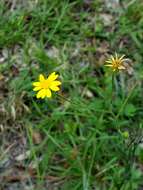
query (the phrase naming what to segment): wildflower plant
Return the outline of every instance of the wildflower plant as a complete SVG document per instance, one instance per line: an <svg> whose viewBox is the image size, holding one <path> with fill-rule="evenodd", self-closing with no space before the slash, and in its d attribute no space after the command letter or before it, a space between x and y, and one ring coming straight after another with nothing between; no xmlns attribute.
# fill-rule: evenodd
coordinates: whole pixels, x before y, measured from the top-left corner
<svg viewBox="0 0 143 190"><path fill-rule="evenodd" d="M105 66L110 67L112 71L112 90L111 94L112 92L111 97L111 109L114 113L114 107L115 97L116 91L115 84L116 76L119 71L124 70L126 69L125 65L127 58L126 60L125 55L119 56L116 52L114 57L112 54L109 59L106 62ZM117 122L117 120L119 116L119 112L115 118L115 125ZM122 132L121 132L119 127L117 125L117 128L120 134L122 134Z"/></svg>
<svg viewBox="0 0 143 190"><path fill-rule="evenodd" d="M119 56L116 52L114 57L112 54L110 57L106 62L105 66L110 67L113 72L112 75L112 95L111 100L112 98L111 102L112 102L114 93L115 93L115 87L114 83L115 81L116 75L120 70L124 70L126 69L125 64L127 60L125 57L125 55Z"/></svg>

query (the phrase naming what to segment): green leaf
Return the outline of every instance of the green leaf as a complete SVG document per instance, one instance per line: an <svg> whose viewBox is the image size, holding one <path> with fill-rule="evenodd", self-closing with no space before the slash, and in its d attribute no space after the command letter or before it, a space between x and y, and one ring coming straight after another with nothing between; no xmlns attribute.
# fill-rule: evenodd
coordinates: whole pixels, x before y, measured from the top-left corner
<svg viewBox="0 0 143 190"><path fill-rule="evenodd" d="M125 106L124 114L127 116L134 116L136 111L136 107L132 104L127 104L126 108Z"/></svg>

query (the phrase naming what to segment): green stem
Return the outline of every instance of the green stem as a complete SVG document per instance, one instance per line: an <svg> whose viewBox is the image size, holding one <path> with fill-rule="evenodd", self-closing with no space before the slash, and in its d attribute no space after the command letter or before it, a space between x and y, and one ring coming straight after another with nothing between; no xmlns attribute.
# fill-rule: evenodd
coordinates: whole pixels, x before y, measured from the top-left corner
<svg viewBox="0 0 143 190"><path fill-rule="evenodd" d="M115 120L119 120L118 119L121 113L126 105L134 90L138 83L136 82L134 86L131 88L130 92L124 101L118 113L115 118Z"/></svg>
<svg viewBox="0 0 143 190"><path fill-rule="evenodd" d="M113 112L113 103L115 91L115 83L114 85L115 79L115 73L113 73L112 76L112 89L111 100L112 110Z"/></svg>

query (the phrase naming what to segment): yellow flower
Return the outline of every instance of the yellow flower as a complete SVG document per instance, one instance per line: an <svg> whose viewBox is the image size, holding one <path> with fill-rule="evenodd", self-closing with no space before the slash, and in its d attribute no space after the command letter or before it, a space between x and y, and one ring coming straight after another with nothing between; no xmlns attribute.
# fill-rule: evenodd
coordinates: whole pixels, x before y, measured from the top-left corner
<svg viewBox="0 0 143 190"><path fill-rule="evenodd" d="M125 63L126 59L124 59L125 55L120 56L122 57L117 57L119 56L115 53L115 57L111 56L110 59L109 59L105 62L110 63L104 66L111 67L114 72L117 71L126 69L124 65L124 61Z"/></svg>
<svg viewBox="0 0 143 190"><path fill-rule="evenodd" d="M36 91L38 91L36 97L38 98L42 98L42 99L46 97L51 98L52 94L51 91L58 91L60 90L59 85L61 85L61 82L55 79L59 78L58 77L58 76L59 75L54 72L52 73L47 77L49 78L44 78L44 77L41 73L39 76L39 81L37 82L33 82L33 86L34 86L33 90Z"/></svg>

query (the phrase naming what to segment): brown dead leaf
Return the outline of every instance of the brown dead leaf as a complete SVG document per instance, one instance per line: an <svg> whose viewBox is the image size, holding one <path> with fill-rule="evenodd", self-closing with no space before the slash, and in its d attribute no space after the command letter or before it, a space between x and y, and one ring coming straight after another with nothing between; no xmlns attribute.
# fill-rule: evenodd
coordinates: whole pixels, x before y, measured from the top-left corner
<svg viewBox="0 0 143 190"><path fill-rule="evenodd" d="M111 8L116 9L120 7L120 3L119 0L104 0L105 2L105 4L107 8Z"/></svg>
<svg viewBox="0 0 143 190"><path fill-rule="evenodd" d="M103 54L103 53L107 53L109 50L109 43L107 41L103 41L97 49L97 52Z"/></svg>
<svg viewBox="0 0 143 190"><path fill-rule="evenodd" d="M31 152L29 150L25 152L24 153L17 156L15 158L16 161L22 161L28 158L29 157Z"/></svg>
<svg viewBox="0 0 143 190"><path fill-rule="evenodd" d="M103 66L104 65L106 60L106 56L104 54L102 55L101 55L98 61L98 65L101 66Z"/></svg>
<svg viewBox="0 0 143 190"><path fill-rule="evenodd" d="M131 75L133 75L134 71L133 67L133 63L131 59L125 59L124 65L128 74Z"/></svg>
<svg viewBox="0 0 143 190"><path fill-rule="evenodd" d="M94 95L93 95L92 91L88 90L90 89L85 88L83 91L82 96L86 96L88 98L93 98Z"/></svg>
<svg viewBox="0 0 143 190"><path fill-rule="evenodd" d="M3 80L4 78L4 77L1 73L0 75L0 80Z"/></svg>
<svg viewBox="0 0 143 190"><path fill-rule="evenodd" d="M104 25L105 26L110 26L112 24L113 20L113 16L110 14L102 13L104 14L100 14L100 18L101 18Z"/></svg>
<svg viewBox="0 0 143 190"><path fill-rule="evenodd" d="M74 160L76 159L79 153L77 148L76 147L72 149L71 154L71 159Z"/></svg>
<svg viewBox="0 0 143 190"><path fill-rule="evenodd" d="M15 121L16 117L16 113L15 106L13 105L11 105L11 116L13 121Z"/></svg>
<svg viewBox="0 0 143 190"><path fill-rule="evenodd" d="M40 144L42 141L42 137L41 133L37 131L33 131L32 137L34 144Z"/></svg>

